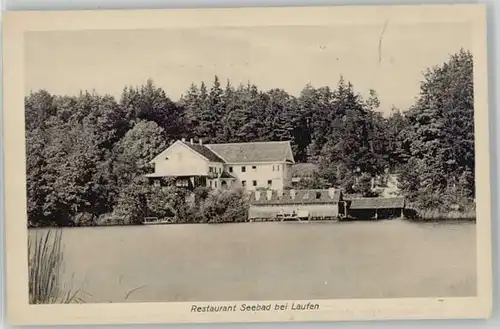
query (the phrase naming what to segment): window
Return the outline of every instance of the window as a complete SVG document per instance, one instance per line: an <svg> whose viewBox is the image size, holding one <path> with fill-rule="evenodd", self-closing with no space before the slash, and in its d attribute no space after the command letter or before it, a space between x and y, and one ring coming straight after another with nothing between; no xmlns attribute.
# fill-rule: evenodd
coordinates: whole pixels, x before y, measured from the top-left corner
<svg viewBox="0 0 500 329"><path fill-rule="evenodd" d="M245 187L246 187L246 182L244 179L242 182L242 186Z"/></svg>
<svg viewBox="0 0 500 329"><path fill-rule="evenodd" d="M213 168L211 167L209 167L209 172L213 172Z"/></svg>
<svg viewBox="0 0 500 329"><path fill-rule="evenodd" d="M246 172L246 167L244 166L241 167L241 172Z"/></svg>
<svg viewBox="0 0 500 329"><path fill-rule="evenodd" d="M280 165L278 165L276 167L278 172L279 170L280 172Z"/></svg>
<svg viewBox="0 0 500 329"><path fill-rule="evenodd" d="M232 173L233 171L233 167L229 167L229 172Z"/></svg>
<svg viewBox="0 0 500 329"><path fill-rule="evenodd" d="M160 180L154 180L154 186L157 187L161 186Z"/></svg>
<svg viewBox="0 0 500 329"><path fill-rule="evenodd" d="M252 166L252 170L256 170L257 167L256 166Z"/></svg>
<svg viewBox="0 0 500 329"><path fill-rule="evenodd" d="M209 184L211 188L213 187L212 182L210 179Z"/></svg>
<svg viewBox="0 0 500 329"><path fill-rule="evenodd" d="M217 181L214 181L215 188L217 188Z"/></svg>
<svg viewBox="0 0 500 329"><path fill-rule="evenodd" d="M316 199L320 199L321 197L321 192L316 192Z"/></svg>
<svg viewBox="0 0 500 329"><path fill-rule="evenodd" d="M252 184L254 187L257 186L257 182L258 181L254 180L253 179Z"/></svg>
<svg viewBox="0 0 500 329"><path fill-rule="evenodd" d="M222 167L219 167L219 173L222 173Z"/></svg>
<svg viewBox="0 0 500 329"><path fill-rule="evenodd" d="M267 183L267 184L270 188L272 185L272 180L268 180Z"/></svg>

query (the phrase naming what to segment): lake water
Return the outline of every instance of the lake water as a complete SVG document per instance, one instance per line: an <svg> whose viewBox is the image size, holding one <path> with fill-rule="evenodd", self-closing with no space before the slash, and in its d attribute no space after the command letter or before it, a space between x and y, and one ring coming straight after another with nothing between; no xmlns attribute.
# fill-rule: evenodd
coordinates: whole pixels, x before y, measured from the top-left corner
<svg viewBox="0 0 500 329"><path fill-rule="evenodd" d="M296 299L422 297L443 296L472 296L476 294L476 232L474 223L420 224L397 220L375 222L245 223L213 225L198 224L118 227L74 228L64 229L63 236L66 280L73 278L73 287L84 287L87 294L84 298L87 302L128 302Z"/></svg>

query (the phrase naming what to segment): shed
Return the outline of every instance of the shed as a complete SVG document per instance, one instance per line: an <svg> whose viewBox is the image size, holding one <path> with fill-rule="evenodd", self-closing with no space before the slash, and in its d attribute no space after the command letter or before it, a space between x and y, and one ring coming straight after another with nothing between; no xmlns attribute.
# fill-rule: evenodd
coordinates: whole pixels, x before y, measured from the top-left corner
<svg viewBox="0 0 500 329"><path fill-rule="evenodd" d="M403 217L403 210L405 206L405 201L403 197L376 197L374 198L359 198L347 200L347 213L348 217L368 219L374 218L377 219L386 218Z"/></svg>
<svg viewBox="0 0 500 329"><path fill-rule="evenodd" d="M287 190L280 194L275 191L259 191L253 192L250 196L250 218L272 218L282 211L287 212L297 211L301 210L309 212L313 218L334 218L339 216L339 202L341 198L341 191L333 189L319 189L317 190Z"/></svg>

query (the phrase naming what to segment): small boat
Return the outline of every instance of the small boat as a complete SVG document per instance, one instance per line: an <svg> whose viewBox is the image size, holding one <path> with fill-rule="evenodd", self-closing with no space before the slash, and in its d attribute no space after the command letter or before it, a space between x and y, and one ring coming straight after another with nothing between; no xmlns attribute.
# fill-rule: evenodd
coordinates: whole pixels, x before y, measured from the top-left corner
<svg viewBox="0 0 500 329"><path fill-rule="evenodd" d="M161 218L153 217L146 217L142 223L144 225L152 225L169 224L173 224L174 222L174 218L172 217Z"/></svg>

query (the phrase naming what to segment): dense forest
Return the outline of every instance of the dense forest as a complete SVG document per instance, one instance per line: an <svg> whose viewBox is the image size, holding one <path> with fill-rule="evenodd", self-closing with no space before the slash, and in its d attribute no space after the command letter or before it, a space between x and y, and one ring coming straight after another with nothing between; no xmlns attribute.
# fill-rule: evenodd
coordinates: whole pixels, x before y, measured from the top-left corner
<svg viewBox="0 0 500 329"><path fill-rule="evenodd" d="M468 51L460 50L446 62L428 69L423 75L419 93L414 104L408 109L393 109L390 115L383 117L375 90L365 99L356 92L354 86L343 78L331 87L305 86L299 96L292 96L282 89L262 90L252 84L233 86L230 81L221 82L216 75L212 84L192 84L179 101L173 101L150 80L140 87L125 87L119 100L111 96L82 91L78 96L53 95L44 90L32 93L25 98L27 170L28 224L34 226L92 225L138 223L146 214L161 215L165 210L165 203L177 211L177 216L183 220L211 221L208 214L217 206L214 217L229 217L221 209L232 210L242 195L226 193L213 195L203 190L196 191L200 201L192 205L186 204L185 192L173 186L158 191L148 185L143 175L150 170L148 161L178 138L198 138L215 143L230 142L291 140L296 162L314 162L320 167L317 176L304 183L312 187L342 187L348 192L356 192L356 184L388 172L398 174L403 194L417 207L444 210L457 206L465 208L474 206L473 57Z"/></svg>

